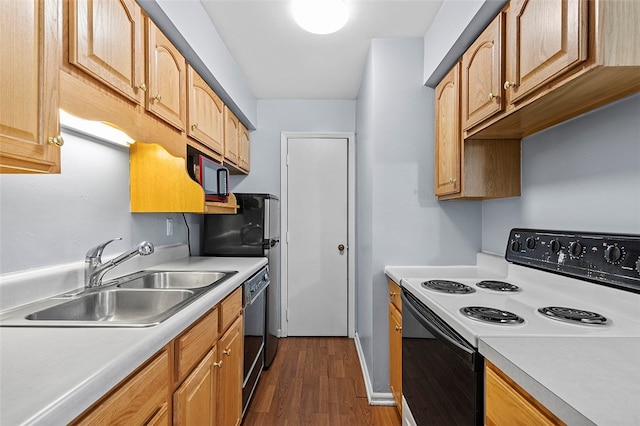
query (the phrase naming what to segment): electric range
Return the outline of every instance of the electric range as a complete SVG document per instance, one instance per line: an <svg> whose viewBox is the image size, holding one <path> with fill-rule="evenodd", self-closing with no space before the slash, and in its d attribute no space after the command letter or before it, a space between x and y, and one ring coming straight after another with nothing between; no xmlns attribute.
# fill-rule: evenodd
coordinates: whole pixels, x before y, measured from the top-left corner
<svg viewBox="0 0 640 426"><path fill-rule="evenodd" d="M640 236L514 229L510 233L504 261L496 260L497 256L478 254L478 266L405 268L401 271L402 328L403 421L407 424L484 424L484 356L478 351L479 339L493 338L552 337L640 337ZM386 271L392 277L392 267Z"/></svg>
<svg viewBox="0 0 640 426"><path fill-rule="evenodd" d="M640 236L628 236L514 229L510 234L505 260L510 262L503 276L480 268L472 272L468 267L461 267L457 276L455 267L422 269L423 276L403 279L400 284L432 310L475 347L479 337L522 336L583 336L640 337ZM505 320L495 323L480 321L466 314L463 309L481 307L490 308L490 315ZM567 322L547 316L539 311L544 308L554 308L551 312L564 313L562 308L570 309L568 313L583 320L578 322ZM484 287L483 282L500 287L500 282L516 287L515 291L500 291ZM461 287L465 289L460 293L437 289L444 286ZM520 319L510 322L510 313ZM581 247L574 247L577 241Z"/></svg>

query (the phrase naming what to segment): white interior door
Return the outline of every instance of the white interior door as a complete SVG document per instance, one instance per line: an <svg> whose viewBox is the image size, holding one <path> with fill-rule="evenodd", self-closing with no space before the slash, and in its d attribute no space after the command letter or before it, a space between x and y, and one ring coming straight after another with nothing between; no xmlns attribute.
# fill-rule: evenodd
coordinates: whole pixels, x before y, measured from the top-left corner
<svg viewBox="0 0 640 426"><path fill-rule="evenodd" d="M290 138L287 143L288 157L287 179L288 183L288 237L287 324L289 336L348 336L348 262L347 258L348 242L348 140L344 138Z"/></svg>

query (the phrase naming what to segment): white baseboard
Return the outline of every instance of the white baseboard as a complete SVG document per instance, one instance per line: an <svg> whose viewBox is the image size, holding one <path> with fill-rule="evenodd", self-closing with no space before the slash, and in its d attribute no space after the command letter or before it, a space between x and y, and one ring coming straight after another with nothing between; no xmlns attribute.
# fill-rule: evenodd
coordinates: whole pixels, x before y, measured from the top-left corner
<svg viewBox="0 0 640 426"><path fill-rule="evenodd" d="M358 333L356 331L354 339L358 356L359 358L368 399L369 405L390 406L394 406L396 405L391 392L373 392L372 385L366 362L359 339Z"/></svg>

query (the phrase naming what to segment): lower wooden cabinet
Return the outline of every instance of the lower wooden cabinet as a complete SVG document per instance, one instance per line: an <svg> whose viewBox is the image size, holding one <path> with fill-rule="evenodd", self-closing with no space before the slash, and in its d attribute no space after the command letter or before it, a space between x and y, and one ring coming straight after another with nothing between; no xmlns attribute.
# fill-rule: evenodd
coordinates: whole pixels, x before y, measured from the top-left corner
<svg viewBox="0 0 640 426"><path fill-rule="evenodd" d="M486 417L485 424L489 426L508 425L536 426L565 425L562 421L555 416L534 398L518 385L503 372L490 362L486 360L485 377L485 388L486 392L485 403Z"/></svg>
<svg viewBox="0 0 640 426"><path fill-rule="evenodd" d="M242 286L209 311L95 404L70 424L75 425L199 425L221 425L228 426L239 425L242 420L242 393L244 350L243 343L243 324L241 300Z"/></svg>
<svg viewBox="0 0 640 426"><path fill-rule="evenodd" d="M242 317L239 317L219 340L218 346L221 353L221 364L219 372L219 383L220 395L218 408L219 414L219 424L227 426L239 425L242 420L242 392L243 370L243 330Z"/></svg>
<svg viewBox="0 0 640 426"><path fill-rule="evenodd" d="M389 310L389 355L390 387L393 398L400 415L402 415L402 317L400 297L400 286L391 280L389 280L389 293L390 297Z"/></svg>
<svg viewBox="0 0 640 426"><path fill-rule="evenodd" d="M213 425L217 416L218 380L218 372L221 362L218 361L218 357L217 346L209 351L205 357L196 368L179 387L174 394L173 401L173 413L174 425Z"/></svg>
<svg viewBox="0 0 640 426"><path fill-rule="evenodd" d="M140 425L145 424L168 425L169 413L170 378L169 351L165 347L141 368L127 378L92 408L73 422L72 425Z"/></svg>

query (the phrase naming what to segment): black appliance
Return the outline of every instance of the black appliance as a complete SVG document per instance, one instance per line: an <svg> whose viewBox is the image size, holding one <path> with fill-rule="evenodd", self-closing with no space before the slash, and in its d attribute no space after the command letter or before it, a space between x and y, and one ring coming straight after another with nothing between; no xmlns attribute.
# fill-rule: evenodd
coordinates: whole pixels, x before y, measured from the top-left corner
<svg viewBox="0 0 640 426"><path fill-rule="evenodd" d="M266 317L265 313L266 305L266 291L270 284L268 267L264 267L242 284L244 297L243 303L244 357L243 384L242 388L243 416L248 406L255 389L264 366L264 354L266 329L265 325Z"/></svg>
<svg viewBox="0 0 640 426"><path fill-rule="evenodd" d="M411 413L417 425L484 425L483 377L484 359L474 346L467 341L407 290L403 288L401 294L403 311L402 320L402 390L404 398L411 409Z"/></svg>
<svg viewBox="0 0 640 426"><path fill-rule="evenodd" d="M236 197L239 207L237 214L206 215L204 221L204 229L202 241L202 254L206 256L245 257L267 257L271 282L266 293L266 323L265 358L264 365L267 369L272 363L277 351L280 322L280 244L279 201L278 197L270 194L248 193L233 193Z"/></svg>

